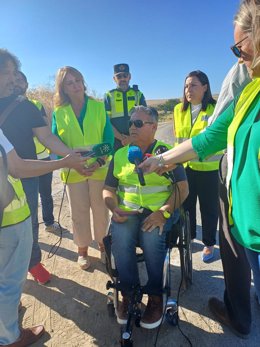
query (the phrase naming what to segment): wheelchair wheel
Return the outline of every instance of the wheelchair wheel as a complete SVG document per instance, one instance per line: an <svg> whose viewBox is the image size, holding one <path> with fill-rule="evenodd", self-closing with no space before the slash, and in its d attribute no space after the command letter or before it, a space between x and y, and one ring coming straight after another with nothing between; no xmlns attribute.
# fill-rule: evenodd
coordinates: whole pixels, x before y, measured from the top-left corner
<svg viewBox="0 0 260 347"><path fill-rule="evenodd" d="M111 292L110 291L107 295L107 308L108 316L112 318L116 317L115 316L115 310L113 297L113 293Z"/></svg>
<svg viewBox="0 0 260 347"><path fill-rule="evenodd" d="M177 326L178 324L179 319L178 314L179 313L172 308L171 308L167 310L165 316L166 320L169 324L173 326Z"/></svg>
<svg viewBox="0 0 260 347"><path fill-rule="evenodd" d="M169 297L166 304L166 309L165 318L168 323L173 326L176 326L178 323L179 318L178 315L178 306L176 300L173 300L175 299Z"/></svg>
<svg viewBox="0 0 260 347"><path fill-rule="evenodd" d="M183 212L181 218L181 223L179 239L179 248L180 258L181 268L183 283L183 287L185 290L189 288L191 286L192 282L192 259L191 242L190 227L189 216L188 212Z"/></svg>
<svg viewBox="0 0 260 347"><path fill-rule="evenodd" d="M127 331L123 331L123 329L121 329L121 342L120 340L121 347L133 347L133 340L131 338L131 332Z"/></svg>
<svg viewBox="0 0 260 347"><path fill-rule="evenodd" d="M124 347L133 347L133 341L131 340L121 340L121 346Z"/></svg>

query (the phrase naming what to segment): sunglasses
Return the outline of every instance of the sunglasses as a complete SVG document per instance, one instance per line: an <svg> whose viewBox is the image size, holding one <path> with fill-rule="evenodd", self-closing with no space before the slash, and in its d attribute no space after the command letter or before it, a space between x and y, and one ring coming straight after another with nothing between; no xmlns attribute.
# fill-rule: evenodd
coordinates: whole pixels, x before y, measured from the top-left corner
<svg viewBox="0 0 260 347"><path fill-rule="evenodd" d="M124 79L128 78L129 74L128 76L128 73L121 73L117 75L116 76L117 79L121 79L124 78Z"/></svg>
<svg viewBox="0 0 260 347"><path fill-rule="evenodd" d="M237 58L241 58L241 49L238 47L236 46L238 45L242 42L248 38L248 36L246 36L246 37L242 39L242 40L238 42L234 45L230 47L233 53Z"/></svg>
<svg viewBox="0 0 260 347"><path fill-rule="evenodd" d="M135 127L137 128L141 128L146 124L154 124L154 122L145 121L139 120L130 120L129 123L129 128L134 124Z"/></svg>

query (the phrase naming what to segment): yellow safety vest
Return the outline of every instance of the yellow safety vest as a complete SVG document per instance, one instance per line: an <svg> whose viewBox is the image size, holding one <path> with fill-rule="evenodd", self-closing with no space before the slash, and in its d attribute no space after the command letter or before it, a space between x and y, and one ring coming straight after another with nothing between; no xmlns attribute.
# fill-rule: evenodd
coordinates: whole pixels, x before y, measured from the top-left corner
<svg viewBox="0 0 260 347"><path fill-rule="evenodd" d="M55 115L58 134L63 143L72 149L78 149L82 151L91 149L92 146L103 142L103 135L106 122L106 114L103 102L88 98L86 112L83 123L83 133L82 131L77 118L70 104L60 106L55 109ZM80 175L76 170L65 168L61 170L61 178L63 182L74 183L85 181L88 177ZM104 180L106 176L108 162L107 160L106 165L96 170L89 178L95 180ZM86 161L86 165L90 165L97 160L94 158Z"/></svg>
<svg viewBox="0 0 260 347"><path fill-rule="evenodd" d="M123 92L117 89L114 89L110 91L106 94L109 96L111 104L111 111L108 111L107 113L111 119L116 118L123 117L124 113ZM126 92L127 104L127 110L128 112L135 106L139 105L142 94L139 90L136 90L136 91L132 88L131 88Z"/></svg>
<svg viewBox="0 0 260 347"><path fill-rule="evenodd" d="M117 150L114 156L114 176L119 180L117 192L119 199L119 207L126 211L133 210L137 210L142 207L155 211L165 204L172 193L173 187L170 181L164 177L154 173L145 175L146 186L142 186L140 185L137 174L135 171L135 165L130 163L128 159L128 155L129 145ZM159 145L163 145L170 149L172 147L158 140L155 147L153 150L153 155Z"/></svg>
<svg viewBox="0 0 260 347"><path fill-rule="evenodd" d="M234 117L228 129L227 146L227 160L228 164L227 181L227 187L229 194L229 224L233 226L232 211L232 198L231 185L230 183L233 169L234 155L234 144L235 138L237 131L243 120L246 115L249 108L256 97L260 92L260 78L256 78L245 87L242 92L236 104L234 112Z"/></svg>
<svg viewBox="0 0 260 347"><path fill-rule="evenodd" d="M30 215L30 212L29 207L26 201L26 196L23 190L22 184L20 180L16 179L9 175L8 180L12 186L15 192L15 196L13 200L11 202L4 210L1 228L8 227L22 222L27 219Z"/></svg>
<svg viewBox="0 0 260 347"><path fill-rule="evenodd" d="M190 104L186 111L182 111L182 105L184 104L180 103L175 106L174 111L174 124L175 140L174 147L186 140L195 136L208 126L208 120L213 113L214 109L214 105L208 104L206 111L201 110L198 115L194 123L192 125L192 120L191 109ZM219 161L223 153L222 151L212 156L208 159L201 162L197 160L188 161L185 165L196 171L209 171L218 170L219 166Z"/></svg>
<svg viewBox="0 0 260 347"><path fill-rule="evenodd" d="M42 144L41 144L37 138L38 137L35 137L33 138L36 149L37 159L44 159L49 157L49 153L47 148ZM40 110L41 110L43 106L42 105L39 101L31 99L28 101L30 101Z"/></svg>

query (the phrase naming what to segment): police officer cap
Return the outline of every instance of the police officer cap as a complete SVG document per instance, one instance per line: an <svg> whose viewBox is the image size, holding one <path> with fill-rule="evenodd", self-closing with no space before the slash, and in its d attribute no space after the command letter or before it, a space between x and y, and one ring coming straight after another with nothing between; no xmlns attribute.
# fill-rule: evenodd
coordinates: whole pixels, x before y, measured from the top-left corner
<svg viewBox="0 0 260 347"><path fill-rule="evenodd" d="M118 64L114 65L114 75L116 75L122 73L129 73L129 65L124 63L120 63L122 64Z"/></svg>

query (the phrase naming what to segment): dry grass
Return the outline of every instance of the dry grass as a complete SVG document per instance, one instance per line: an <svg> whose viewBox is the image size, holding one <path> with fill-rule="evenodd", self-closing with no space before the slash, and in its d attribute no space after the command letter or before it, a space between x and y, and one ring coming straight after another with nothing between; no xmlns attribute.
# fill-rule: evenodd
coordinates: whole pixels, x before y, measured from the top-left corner
<svg viewBox="0 0 260 347"><path fill-rule="evenodd" d="M157 106L165 103L168 99L153 99L149 100L146 100L148 106L152 107L156 107Z"/></svg>
<svg viewBox="0 0 260 347"><path fill-rule="evenodd" d="M38 87L33 89L29 89L27 93L27 96L28 98L38 100L43 105L46 112L48 118L51 123L53 108L53 95L54 93L52 89L44 86L40 86Z"/></svg>

